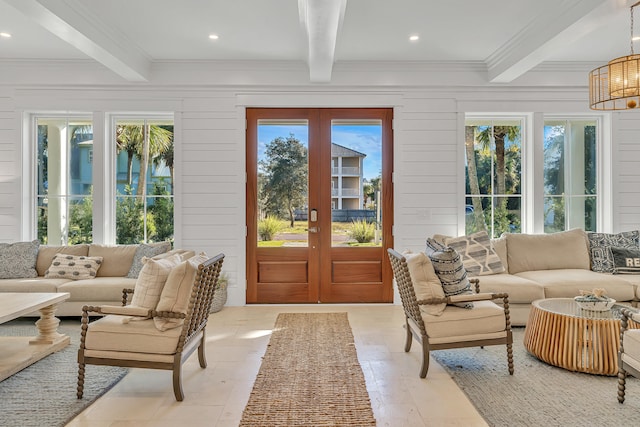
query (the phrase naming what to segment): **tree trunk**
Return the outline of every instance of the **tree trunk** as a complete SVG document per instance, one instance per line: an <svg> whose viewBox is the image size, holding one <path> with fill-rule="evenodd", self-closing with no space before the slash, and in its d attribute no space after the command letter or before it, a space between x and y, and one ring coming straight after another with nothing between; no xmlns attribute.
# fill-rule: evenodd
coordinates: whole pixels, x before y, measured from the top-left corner
<svg viewBox="0 0 640 427"><path fill-rule="evenodd" d="M505 132L496 132L494 136L495 140L496 166L496 180L497 194L501 196L506 194L506 186L505 163Z"/></svg>
<svg viewBox="0 0 640 427"><path fill-rule="evenodd" d="M143 144L140 159L140 171L138 183L137 194L138 196L142 196L146 195L146 179L149 161L149 137L150 139L149 130L149 125L144 125L143 132Z"/></svg>
<svg viewBox="0 0 640 427"><path fill-rule="evenodd" d="M134 154L133 152L128 151L127 154L127 182L130 187L131 187L133 183L132 180L132 166Z"/></svg>

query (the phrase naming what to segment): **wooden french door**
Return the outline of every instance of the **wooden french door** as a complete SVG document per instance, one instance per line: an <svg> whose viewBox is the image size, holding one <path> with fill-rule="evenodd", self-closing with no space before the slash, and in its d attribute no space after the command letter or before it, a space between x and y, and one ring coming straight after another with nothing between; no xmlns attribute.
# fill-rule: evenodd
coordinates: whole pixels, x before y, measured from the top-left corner
<svg viewBox="0 0 640 427"><path fill-rule="evenodd" d="M324 303L393 302L392 273L385 250L393 246L392 139L392 109L280 109L248 108L246 112L247 121L246 144L247 185L246 190L247 303Z"/></svg>

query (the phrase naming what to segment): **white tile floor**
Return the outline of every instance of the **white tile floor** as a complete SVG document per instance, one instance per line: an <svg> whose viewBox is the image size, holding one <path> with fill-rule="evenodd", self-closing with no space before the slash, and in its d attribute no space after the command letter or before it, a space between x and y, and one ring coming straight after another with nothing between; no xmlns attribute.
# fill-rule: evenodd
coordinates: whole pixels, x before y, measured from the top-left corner
<svg viewBox="0 0 640 427"><path fill-rule="evenodd" d="M134 369L112 389L66 426L71 427L144 427L151 426L158 427L182 425L191 427L206 426L237 426L247 402L276 318L279 312L347 312L355 339L358 356L365 376L373 410L378 426L402 427L427 426L483 426L487 425L464 395L439 365L432 359L427 379L419 379L420 357L420 346L415 342L410 353L404 353L404 319L401 306L392 305L298 305L294 306L261 306L227 307L210 318L207 334L207 369L200 369L195 353L183 368L184 402L176 402L173 395L171 371ZM87 366L87 381L91 381L91 366Z"/></svg>

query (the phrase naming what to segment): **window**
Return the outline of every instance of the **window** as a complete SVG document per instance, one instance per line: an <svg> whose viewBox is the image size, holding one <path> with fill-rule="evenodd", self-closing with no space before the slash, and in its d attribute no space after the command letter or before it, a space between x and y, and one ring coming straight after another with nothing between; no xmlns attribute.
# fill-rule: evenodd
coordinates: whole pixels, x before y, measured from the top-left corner
<svg viewBox="0 0 640 427"><path fill-rule="evenodd" d="M465 128L465 151L466 155L465 174L465 229L468 234L486 229L491 237L498 237L504 232L520 232L522 220L522 194L521 190L522 162L522 118L501 118L489 119L466 119Z"/></svg>
<svg viewBox="0 0 640 427"><path fill-rule="evenodd" d="M91 117L37 117L35 121L36 132L37 162L36 204L37 208L37 238L42 244L61 245L92 242L92 205L93 171L91 159L93 144L93 130Z"/></svg>
<svg viewBox="0 0 640 427"><path fill-rule="evenodd" d="M117 118L113 127L115 132L116 176L116 243L124 244L173 240L174 223L173 178L173 156L174 152L173 141L173 121L168 119L140 119Z"/></svg>
<svg viewBox="0 0 640 427"><path fill-rule="evenodd" d="M173 120L171 116L132 118L122 118L112 121L112 138L106 141L99 137L94 148L93 119L91 114L62 116L50 115L33 115L35 167L34 203L31 207L36 214L34 225L37 238L42 244L65 245L94 242L94 233L102 243L117 243L121 244L173 240L174 230L174 209ZM94 212L94 199L101 202L98 213ZM93 228L96 213L99 217L100 228ZM115 223L115 228L103 226Z"/></svg>
<svg viewBox="0 0 640 427"><path fill-rule="evenodd" d="M596 231L597 223L597 155L596 151L597 143L597 120L545 120L544 125L544 231L548 233L566 230L573 228L581 228L587 231Z"/></svg>

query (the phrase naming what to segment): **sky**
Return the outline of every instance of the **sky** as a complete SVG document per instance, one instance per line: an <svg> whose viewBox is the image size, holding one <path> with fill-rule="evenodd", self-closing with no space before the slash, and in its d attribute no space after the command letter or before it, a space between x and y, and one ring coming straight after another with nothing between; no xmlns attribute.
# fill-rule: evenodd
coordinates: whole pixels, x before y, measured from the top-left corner
<svg viewBox="0 0 640 427"><path fill-rule="evenodd" d="M364 178L369 180L380 176L382 167L381 158L381 125L332 125L332 142L367 155L363 160L364 169ZM258 129L258 158L263 160L267 144L279 136L286 138L291 132L306 147L308 147L308 137L307 126L303 125L260 125Z"/></svg>

